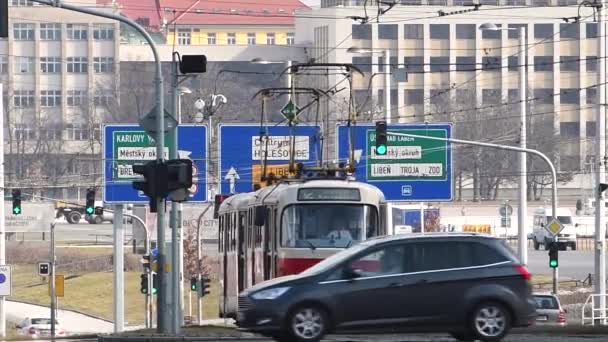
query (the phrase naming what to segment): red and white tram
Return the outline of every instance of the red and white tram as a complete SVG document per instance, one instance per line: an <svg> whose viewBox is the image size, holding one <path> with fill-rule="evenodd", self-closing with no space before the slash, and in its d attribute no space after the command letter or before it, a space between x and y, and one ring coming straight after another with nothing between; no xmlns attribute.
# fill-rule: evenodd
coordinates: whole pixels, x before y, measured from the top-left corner
<svg viewBox="0 0 608 342"><path fill-rule="evenodd" d="M386 235L386 207L383 193L373 185L342 179L319 179L286 181L253 192L233 195L222 202L218 210L219 225L220 287L220 317L235 317L238 306L238 294L246 288L262 281L281 276L298 273L336 252L371 237Z"/></svg>

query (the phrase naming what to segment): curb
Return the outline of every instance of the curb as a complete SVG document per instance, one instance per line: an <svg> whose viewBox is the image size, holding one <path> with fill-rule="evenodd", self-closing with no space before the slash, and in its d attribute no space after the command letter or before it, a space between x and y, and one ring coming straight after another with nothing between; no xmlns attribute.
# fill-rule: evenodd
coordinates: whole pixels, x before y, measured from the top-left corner
<svg viewBox="0 0 608 342"><path fill-rule="evenodd" d="M570 334L579 335L608 335L608 326L593 326L571 325L564 326L534 326L526 328L515 328L508 333L511 334L535 334L558 335Z"/></svg>

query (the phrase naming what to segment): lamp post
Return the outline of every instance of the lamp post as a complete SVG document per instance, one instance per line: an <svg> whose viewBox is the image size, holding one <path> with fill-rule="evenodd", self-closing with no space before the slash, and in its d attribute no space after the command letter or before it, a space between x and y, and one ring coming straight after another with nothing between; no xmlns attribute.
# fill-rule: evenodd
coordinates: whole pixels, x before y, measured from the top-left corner
<svg viewBox="0 0 608 342"><path fill-rule="evenodd" d="M480 30L498 31L499 30L517 30L519 35L519 79L520 111L520 147L524 150L526 147L526 90L526 69L525 52L526 38L525 34L526 30L524 26L517 28L500 28L496 25L492 23L485 23L479 26ZM527 216L527 164L526 153L522 152L520 154L519 209L518 226L518 252L521 263L526 265L528 257L527 252L526 220Z"/></svg>

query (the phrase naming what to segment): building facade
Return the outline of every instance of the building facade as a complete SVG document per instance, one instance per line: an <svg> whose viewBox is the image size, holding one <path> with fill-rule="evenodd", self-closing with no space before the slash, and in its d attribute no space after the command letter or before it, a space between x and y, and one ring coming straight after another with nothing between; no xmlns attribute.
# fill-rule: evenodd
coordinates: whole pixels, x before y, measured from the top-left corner
<svg viewBox="0 0 608 342"><path fill-rule="evenodd" d="M7 186L33 190L43 195L55 198L76 198L89 187L97 185L101 175L100 144L102 123L106 121L117 101L119 70L119 26L113 21L56 8L41 6L25 0L9 0L9 21L10 33L8 39L0 39L0 80L4 88L6 176ZM87 1L79 0L78 5L86 5Z"/></svg>
<svg viewBox="0 0 608 342"><path fill-rule="evenodd" d="M539 1L509 0L483 1L478 10L473 10L468 1L446 0L405 0L376 19L376 4L363 8L363 1L324 0L321 8L315 9L304 18L296 19L296 43L308 43L312 45L312 56L323 62L353 63L364 71L365 77L355 76L353 80L355 100L371 95L376 101L379 109L383 104L383 74L370 80L371 75L384 72L384 52L389 51L391 68L405 68L408 76L405 82L391 82L391 102L393 122L452 121L449 115L462 109L489 108L500 111L508 106L519 104L519 52L517 27L525 27L527 44L526 68L530 120L541 117L548 119L559 142L558 161L560 170L583 170L588 167L593 148L597 102L597 25L593 20L592 10L588 8L582 10L578 21L563 19L577 16L579 12L574 1ZM373 55L354 55L348 51L349 46L372 49ZM480 26L484 23L497 24L502 30L497 31L481 31ZM371 18L365 25L348 17L365 17L367 12ZM323 17L335 17L337 20L324 20ZM517 111L510 115L515 118L519 115ZM517 143L516 134L510 143Z"/></svg>

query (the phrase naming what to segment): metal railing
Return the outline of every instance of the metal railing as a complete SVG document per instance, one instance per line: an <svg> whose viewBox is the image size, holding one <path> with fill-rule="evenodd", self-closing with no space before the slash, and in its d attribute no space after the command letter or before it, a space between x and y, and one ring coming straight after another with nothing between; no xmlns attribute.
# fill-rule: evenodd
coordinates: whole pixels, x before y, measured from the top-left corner
<svg viewBox="0 0 608 342"><path fill-rule="evenodd" d="M584 325L588 324L595 325L596 321L602 325L606 325L608 318L607 312L601 309L596 307L596 300L602 298L602 296L605 300L608 296L607 294L591 294L587 299L584 304L582 308L581 320L581 324ZM585 314L588 310L590 312L590 316Z"/></svg>

